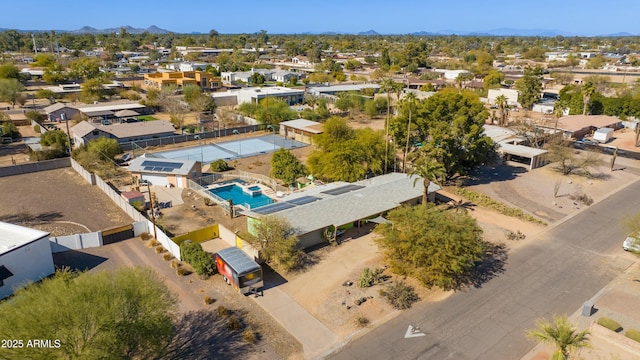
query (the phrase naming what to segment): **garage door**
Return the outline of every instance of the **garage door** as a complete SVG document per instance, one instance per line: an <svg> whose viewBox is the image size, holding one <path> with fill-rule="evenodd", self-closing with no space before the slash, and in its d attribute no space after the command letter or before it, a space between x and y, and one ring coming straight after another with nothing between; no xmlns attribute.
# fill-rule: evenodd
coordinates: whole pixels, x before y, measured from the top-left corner
<svg viewBox="0 0 640 360"><path fill-rule="evenodd" d="M147 175L143 174L141 179L149 181L152 185L162 186L166 186L168 182L166 176L158 175Z"/></svg>

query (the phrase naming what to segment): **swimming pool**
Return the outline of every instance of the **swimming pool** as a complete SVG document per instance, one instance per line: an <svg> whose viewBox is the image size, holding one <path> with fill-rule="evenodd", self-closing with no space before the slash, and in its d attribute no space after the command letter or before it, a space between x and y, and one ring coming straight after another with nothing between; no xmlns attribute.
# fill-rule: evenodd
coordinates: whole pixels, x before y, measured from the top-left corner
<svg viewBox="0 0 640 360"><path fill-rule="evenodd" d="M228 201L228 199L232 199L234 205L240 205L248 209L253 209L273 203L273 200L269 197L261 193L259 186L252 186L247 188L248 192L246 191L240 186L236 184L231 184L207 190L216 197L223 200Z"/></svg>

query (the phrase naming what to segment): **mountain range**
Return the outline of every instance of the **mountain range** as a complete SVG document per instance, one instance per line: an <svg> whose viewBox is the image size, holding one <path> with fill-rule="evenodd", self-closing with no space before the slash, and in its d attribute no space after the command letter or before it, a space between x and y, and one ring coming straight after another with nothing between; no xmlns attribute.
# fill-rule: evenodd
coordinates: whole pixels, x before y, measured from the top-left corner
<svg viewBox="0 0 640 360"><path fill-rule="evenodd" d="M503 28L499 28L483 31L470 31L442 30L433 32L429 31L421 31L410 33L410 35L421 36L448 36L454 34L460 36L537 36L544 37L567 36L588 36L611 37L638 36L638 34L633 34L626 32L622 32L607 34L578 34L559 30L549 29L525 29ZM89 26L85 26L76 30L54 30L58 33L69 33L78 34L87 33L91 34L112 33L118 33L123 27L128 33L135 34L146 32L153 34L165 34L173 32L153 25L147 28L137 28L126 25L127 26L99 29ZM323 32L304 32L296 34L313 34L328 35L351 34L363 36L396 35L404 35L400 33L393 34L389 33L382 34L372 29L370 30L355 33L331 31ZM50 30L16 30L20 32L47 32ZM0 28L0 32L8 30L4 28ZM196 31L191 34L201 34Z"/></svg>

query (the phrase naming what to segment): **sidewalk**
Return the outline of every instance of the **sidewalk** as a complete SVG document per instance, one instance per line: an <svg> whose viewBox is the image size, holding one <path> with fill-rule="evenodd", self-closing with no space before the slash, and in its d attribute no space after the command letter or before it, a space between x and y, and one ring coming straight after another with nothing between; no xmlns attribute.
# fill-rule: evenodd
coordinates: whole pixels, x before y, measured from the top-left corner
<svg viewBox="0 0 640 360"><path fill-rule="evenodd" d="M576 357L585 360L596 360L608 358L615 359L629 359L640 358L640 344L625 337L624 332L630 329L640 329L640 309L637 305L637 300L640 296L640 261L636 260L620 275L613 280L589 300L595 306L591 316L583 316L581 308L569 317L569 321L580 330L590 329L590 347L574 352ZM538 344L520 360L536 360L551 359L555 347L545 344ZM623 328L622 332L616 333L600 326L596 322L601 316L613 319L620 323Z"/></svg>
<svg viewBox="0 0 640 360"><path fill-rule="evenodd" d="M253 298L261 307L275 319L293 336L302 344L304 352L305 358L312 359L334 344L338 341L338 336L308 312L283 291L273 284L265 284L264 296Z"/></svg>

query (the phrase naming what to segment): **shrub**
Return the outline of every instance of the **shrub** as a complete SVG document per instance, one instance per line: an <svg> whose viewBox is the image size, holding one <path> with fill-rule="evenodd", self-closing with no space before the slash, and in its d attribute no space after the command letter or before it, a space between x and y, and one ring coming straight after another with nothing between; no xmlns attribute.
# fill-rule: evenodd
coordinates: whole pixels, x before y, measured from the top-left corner
<svg viewBox="0 0 640 360"><path fill-rule="evenodd" d="M198 243L194 243L185 241L180 244L181 257L186 262L191 265L197 274L203 276L210 276L216 273L215 261L210 254L203 250L202 246Z"/></svg>
<svg viewBox="0 0 640 360"><path fill-rule="evenodd" d="M625 336L637 342L640 342L640 330L632 329L625 331Z"/></svg>
<svg viewBox="0 0 640 360"><path fill-rule="evenodd" d="M419 298L412 286L407 285L403 282L399 281L399 282L394 283L387 286L386 289L380 289L379 294L384 298L396 309L402 310L403 309L407 309L411 307L413 303L417 302Z"/></svg>
<svg viewBox="0 0 640 360"><path fill-rule="evenodd" d="M356 318L356 325L360 327L365 327L370 323L369 319L363 316L360 316Z"/></svg>
<svg viewBox="0 0 640 360"><path fill-rule="evenodd" d="M33 132L40 133L41 129L39 125L34 125L33 130L35 131Z"/></svg>
<svg viewBox="0 0 640 360"><path fill-rule="evenodd" d="M217 309L217 312L219 316L225 316L229 315L229 311L224 306L220 305Z"/></svg>
<svg viewBox="0 0 640 360"><path fill-rule="evenodd" d="M147 242L147 247L151 248L160 245L160 244L157 240L153 239L152 239Z"/></svg>
<svg viewBox="0 0 640 360"><path fill-rule="evenodd" d="M256 340L257 342L257 337L255 332L254 331L250 329L246 329L243 333L243 337L242 335L244 341L249 344L255 344Z"/></svg>
<svg viewBox="0 0 640 360"><path fill-rule="evenodd" d="M598 324L609 329L613 331L618 332L622 330L622 326L619 323L612 319L604 317L600 317L597 321Z"/></svg>
<svg viewBox="0 0 640 360"><path fill-rule="evenodd" d="M155 248L155 252L158 254L159 254L163 253L167 251L163 246L158 246Z"/></svg>
<svg viewBox="0 0 640 360"><path fill-rule="evenodd" d="M203 302L204 300L204 304L207 305L208 305L212 304L217 300L209 296L205 296Z"/></svg>
<svg viewBox="0 0 640 360"><path fill-rule="evenodd" d="M216 160L210 164L210 170L214 172L222 172L226 171L233 170L233 166L232 168L227 162L222 159L217 159L219 160Z"/></svg>
<svg viewBox="0 0 640 360"><path fill-rule="evenodd" d="M163 259L166 261L168 261L172 259L173 257L170 253L167 253L163 254Z"/></svg>
<svg viewBox="0 0 640 360"><path fill-rule="evenodd" d="M232 315L228 318L226 326L228 330L235 331L240 330L242 327L242 325L240 321L236 316Z"/></svg>
<svg viewBox="0 0 640 360"><path fill-rule="evenodd" d="M214 204L214 203L210 198L205 196L204 198L203 196L204 204L207 206L213 206Z"/></svg>
<svg viewBox="0 0 640 360"><path fill-rule="evenodd" d="M170 264L171 268L177 269L180 265L179 261L175 260L172 260Z"/></svg>
<svg viewBox="0 0 640 360"><path fill-rule="evenodd" d="M572 194L568 197L572 200L577 201L587 206L588 206L594 203L593 199L586 194L584 193L575 193L577 194Z"/></svg>
<svg viewBox="0 0 640 360"><path fill-rule="evenodd" d="M367 267L368 268L364 268L363 272L360 276L358 284L360 288L364 288L369 287L373 285L373 275L369 268Z"/></svg>
<svg viewBox="0 0 640 360"><path fill-rule="evenodd" d="M144 241L145 241L149 240L153 238L153 237L154 236L147 232L144 232L140 234L140 239Z"/></svg>
<svg viewBox="0 0 640 360"><path fill-rule="evenodd" d="M176 272L178 276L186 276L192 273L187 269L182 267L180 267L176 269Z"/></svg>

